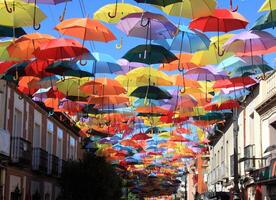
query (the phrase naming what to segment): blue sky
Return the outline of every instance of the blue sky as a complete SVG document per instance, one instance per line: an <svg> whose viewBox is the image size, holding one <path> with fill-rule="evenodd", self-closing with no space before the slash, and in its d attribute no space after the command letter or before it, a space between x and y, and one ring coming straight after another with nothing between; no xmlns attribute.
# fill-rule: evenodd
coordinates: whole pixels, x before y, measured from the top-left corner
<svg viewBox="0 0 276 200"><path fill-rule="evenodd" d="M143 44L144 40L127 36L116 28L115 25L110 24L106 24L113 32L117 36L118 41L107 43L109 44L96 42L95 45L97 51L110 54L117 59L123 56L126 51L139 44ZM71 0L73 1L68 3L67 11L65 19L76 17L83 17L80 6L80 1L83 1L86 11L86 16L93 17L93 13L101 7L107 4L111 3L115 3L115 0ZM38 32L51 34L59 38L58 32L53 29L55 25L59 23L58 19L62 12L65 4L53 5L46 5L40 4L39 6L46 14L48 18L42 22L42 27ZM237 11L248 19L250 23L247 27L248 30L254 23L256 19L260 16L266 13L259 13L257 12L261 5L263 4L264 0L233 0L234 7L238 3L240 9ZM125 3L130 3L139 6L148 11L159 13L163 13L157 9L149 5L145 4L139 4L132 0L125 0ZM218 0L218 8L229 8L229 0ZM265 56L265 58L270 64L275 66L275 62L272 61L276 56L274 53L273 55ZM116 43L119 43L120 37L123 37L123 47L119 50L115 48ZM174 17L167 16L172 22L178 23L178 18ZM272 29L267 30L275 35L276 31ZM188 21L183 18L183 23L188 26ZM28 28L26 32L33 32L32 28ZM91 46L87 43L86 43L88 48ZM209 33L208 36L212 36Z"/></svg>

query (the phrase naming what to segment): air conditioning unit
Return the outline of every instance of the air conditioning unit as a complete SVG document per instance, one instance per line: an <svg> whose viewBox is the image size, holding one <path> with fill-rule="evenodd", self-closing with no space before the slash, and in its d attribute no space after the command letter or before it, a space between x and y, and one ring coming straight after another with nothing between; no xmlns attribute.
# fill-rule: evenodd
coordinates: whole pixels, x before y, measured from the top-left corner
<svg viewBox="0 0 276 200"><path fill-rule="evenodd" d="M2 129L0 129L0 154L4 155L5 156L10 156L10 135L6 130Z"/></svg>

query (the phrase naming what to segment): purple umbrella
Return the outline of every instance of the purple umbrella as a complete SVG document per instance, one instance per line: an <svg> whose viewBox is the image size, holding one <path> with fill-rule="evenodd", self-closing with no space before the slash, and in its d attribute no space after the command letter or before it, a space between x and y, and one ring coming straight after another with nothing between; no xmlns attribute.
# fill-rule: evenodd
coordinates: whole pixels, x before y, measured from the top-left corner
<svg viewBox="0 0 276 200"><path fill-rule="evenodd" d="M177 27L167 19L167 18L162 15L149 12L145 12L141 13L136 13L130 14L122 19L117 25L117 28L124 32L129 36L144 38L151 40L166 39L172 38L174 37L176 32L177 32Z"/></svg>
<svg viewBox="0 0 276 200"><path fill-rule="evenodd" d="M199 81L213 81L217 80L224 79L227 77L226 75L217 73L214 67L208 66L206 67L196 68L189 70L184 74L185 76L185 78L192 79Z"/></svg>
<svg viewBox="0 0 276 200"><path fill-rule="evenodd" d="M234 36L227 41L224 45L225 50L232 52L235 52L237 55L242 56L251 56L252 58L252 65L253 63L253 56L256 55L262 55L273 52L273 48L276 47L276 37L269 33L264 31L258 31L250 30L252 31L243 32Z"/></svg>
<svg viewBox="0 0 276 200"><path fill-rule="evenodd" d="M60 21L63 21L67 7L67 2L72 0L23 0L28 3L33 3L35 4L34 9L33 26L33 27L35 30L39 30L41 26L40 24L38 25L36 25L36 11L37 7L36 5L37 3L46 4L51 4L55 5L57 4L66 2L63 12L62 16L60 17Z"/></svg>
<svg viewBox="0 0 276 200"><path fill-rule="evenodd" d="M144 67L145 65L141 63L131 62L127 61L129 60L124 59L120 59L117 61L117 65L118 64L120 65L122 69L119 71L114 73L119 74L125 74L134 69L140 67Z"/></svg>

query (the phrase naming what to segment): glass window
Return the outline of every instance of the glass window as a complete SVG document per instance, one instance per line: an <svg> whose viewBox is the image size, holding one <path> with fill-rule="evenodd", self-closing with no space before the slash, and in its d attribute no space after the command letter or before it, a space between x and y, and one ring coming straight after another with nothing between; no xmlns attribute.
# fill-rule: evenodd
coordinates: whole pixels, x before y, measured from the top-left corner
<svg viewBox="0 0 276 200"><path fill-rule="evenodd" d="M34 125L33 138L33 147L38 148L40 147L41 129L41 128L39 124L35 123Z"/></svg>
<svg viewBox="0 0 276 200"><path fill-rule="evenodd" d="M15 108L14 113L14 118L13 133L14 137L21 137L22 135L22 126L23 122L22 117L22 112Z"/></svg>

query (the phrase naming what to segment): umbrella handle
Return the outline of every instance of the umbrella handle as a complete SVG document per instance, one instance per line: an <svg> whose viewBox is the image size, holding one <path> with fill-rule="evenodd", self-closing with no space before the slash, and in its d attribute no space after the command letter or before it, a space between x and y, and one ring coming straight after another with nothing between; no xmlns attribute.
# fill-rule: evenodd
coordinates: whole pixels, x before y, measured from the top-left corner
<svg viewBox="0 0 276 200"><path fill-rule="evenodd" d="M217 50L218 55L221 57L225 54L225 49L224 49L221 51L219 44L218 47L215 43L214 45Z"/></svg>
<svg viewBox="0 0 276 200"><path fill-rule="evenodd" d="M54 115L54 111L53 110L48 112L48 117L53 116Z"/></svg>
<svg viewBox="0 0 276 200"><path fill-rule="evenodd" d="M115 8L114 13L114 15L111 14L111 12L108 12L108 16L111 18L115 18L117 16L118 6L118 0L116 0Z"/></svg>
<svg viewBox="0 0 276 200"><path fill-rule="evenodd" d="M15 6L13 2L13 8L9 8L7 3L6 0L4 0L5 7L7 12L10 13L14 12L15 10Z"/></svg>
<svg viewBox="0 0 276 200"><path fill-rule="evenodd" d="M85 61L81 59L79 63L81 66L86 66L88 62L85 60Z"/></svg>
<svg viewBox="0 0 276 200"><path fill-rule="evenodd" d="M34 10L33 23L33 28L34 30L38 30L42 27L41 26L40 24L36 24L36 8L37 10L36 4L36 0L35 1L34 6Z"/></svg>
<svg viewBox="0 0 276 200"><path fill-rule="evenodd" d="M140 25L143 27L145 27L149 26L150 20L151 19L147 19L147 23L145 24L143 24L143 22L145 18L142 16L140 21Z"/></svg>
<svg viewBox="0 0 276 200"><path fill-rule="evenodd" d="M16 81L19 79L18 71L17 70L15 76L13 76L13 80Z"/></svg>
<svg viewBox="0 0 276 200"><path fill-rule="evenodd" d="M121 49L122 47L123 42L123 38L121 36L120 43L118 44L116 44L116 49Z"/></svg>
<svg viewBox="0 0 276 200"><path fill-rule="evenodd" d="M238 4L235 8L233 8L233 4L232 0L230 0L230 10L233 12L237 12L239 8Z"/></svg>

